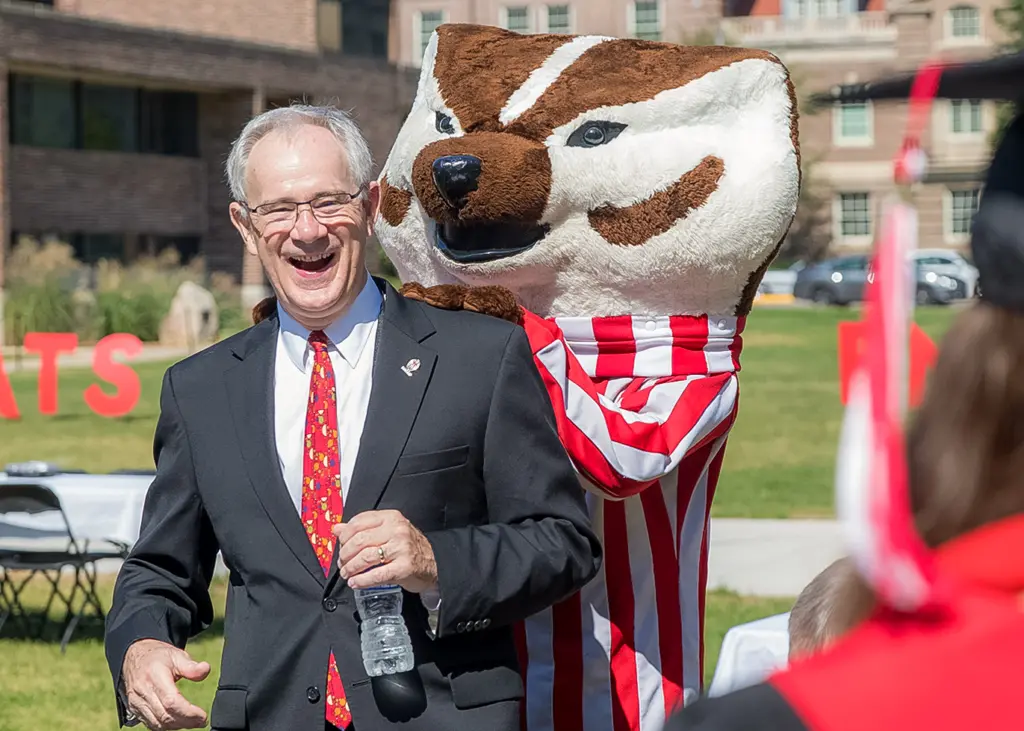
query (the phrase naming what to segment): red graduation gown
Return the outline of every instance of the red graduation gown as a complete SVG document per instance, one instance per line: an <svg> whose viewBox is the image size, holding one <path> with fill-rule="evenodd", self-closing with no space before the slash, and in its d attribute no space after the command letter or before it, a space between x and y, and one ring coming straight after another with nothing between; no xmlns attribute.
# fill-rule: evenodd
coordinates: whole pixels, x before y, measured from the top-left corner
<svg viewBox="0 0 1024 731"><path fill-rule="evenodd" d="M690 706L670 728L695 730L850 731L963 731L967 729L1024 729L1024 516L1017 516L982 527L942 546L937 553L941 569L953 584L954 596L949 613L932 619L880 611L828 651L799 662L759 686Z"/></svg>

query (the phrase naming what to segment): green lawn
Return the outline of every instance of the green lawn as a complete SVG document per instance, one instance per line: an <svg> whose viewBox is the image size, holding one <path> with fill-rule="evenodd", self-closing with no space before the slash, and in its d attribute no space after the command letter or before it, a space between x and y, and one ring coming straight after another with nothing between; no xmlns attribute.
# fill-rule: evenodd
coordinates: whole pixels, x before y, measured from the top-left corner
<svg viewBox="0 0 1024 731"><path fill-rule="evenodd" d="M755 309L748 320L741 363L739 416L729 441L713 509L713 516L763 518L833 516L834 461L843 411L839 398L837 344L837 328L840 321L860 318L858 309L770 309ZM920 327L938 343L957 311L949 307L919 308L917 319Z"/></svg>
<svg viewBox="0 0 1024 731"><path fill-rule="evenodd" d="M838 321L857 317L856 310L768 309L757 309L749 319L743 359L740 417L730 442L715 506L715 516L776 517L823 516L832 514L833 464L842 410L838 399L836 329ZM10 378L22 415L21 421L0 421L0 463L41 458L66 466L94 470L152 467L152 434L158 410L160 380L167 364L143 364L136 367L142 381L142 398L132 416L110 420L92 415L82 400L82 391L96 380L89 370L66 370L61 372L59 417L43 417L36 410L36 373L13 373ZM0 640L0 731L29 731L66 725L69 717L80 731L113 731L116 727L109 679L98 635L74 642L62 658L55 642L40 644L14 639ZM722 637L730 626L787 610L790 601L745 598L717 591L708 596L706 677L713 673ZM209 710L222 641L213 631L190 648L196 658L211 661L215 670L205 683L185 689L188 697ZM919 324L937 340L949 325L954 311L940 307L919 311ZM223 602L223 584L215 585L218 602Z"/></svg>
<svg viewBox="0 0 1024 731"><path fill-rule="evenodd" d="M730 439L713 513L720 517L795 517L830 516L833 511L833 466L842 411L838 393L836 329L840 320L858 317L856 309L775 309L763 308L751 314L746 333L740 381L740 406L738 422ZM160 381L167 364L141 364L136 367L143 385L140 403L129 417L108 420L90 413L81 394L95 379L90 370L62 370L59 395L60 413L53 418L39 415L36 404L36 373L23 372L9 376L23 417L19 422L0 420L0 464L29 459L45 459L65 466L91 470L152 467L152 435L158 411ZM949 308L919 309L919 324L937 340L948 326L955 311Z"/></svg>
<svg viewBox="0 0 1024 731"><path fill-rule="evenodd" d="M98 622L86 627L70 644L64 657L59 653L59 641L37 642L20 639L0 639L0 731L35 731L65 728L71 718L74 731L117 731L111 680L103 651ZM737 624L789 610L792 601L781 599L749 599L722 592L712 592L707 601L706 680L711 681L724 632ZM180 686L187 698L209 712L216 685L223 642L218 621L213 628L188 646L188 650L195 659L209 661L213 669L208 679L199 685L183 681ZM216 579L213 589L218 615L223 610L225 583ZM108 607L112 581L104 580L102 595L104 607ZM41 606L43 594L37 589L30 598L31 603ZM5 626L4 635L10 637L13 629Z"/></svg>
<svg viewBox="0 0 1024 731"><path fill-rule="evenodd" d="M107 471L119 468L153 468L153 433L158 415L161 380L168 363L144 363L133 366L141 380L141 398L131 414L113 419L98 416L89 409L83 398L84 389L98 382L107 394L113 395L113 389L97 379L89 368L62 368L59 375L58 412L55 416L40 415L37 404L37 372L9 372L9 378L22 418L16 421L0 419L0 466L11 462L38 459L49 461L67 468L78 468L93 471Z"/></svg>

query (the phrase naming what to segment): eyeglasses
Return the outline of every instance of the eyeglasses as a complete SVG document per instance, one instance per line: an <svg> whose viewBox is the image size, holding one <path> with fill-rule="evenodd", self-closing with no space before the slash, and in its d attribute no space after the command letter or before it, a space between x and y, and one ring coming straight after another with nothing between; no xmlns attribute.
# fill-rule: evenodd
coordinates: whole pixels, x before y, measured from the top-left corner
<svg viewBox="0 0 1024 731"><path fill-rule="evenodd" d="M280 201L263 204L255 207L245 206L262 223L263 233L270 231L280 232L293 228L297 219L297 211L300 206L309 205L313 216L320 222L326 225L333 223L344 217L349 204L364 193L367 187L364 183L355 193L340 192L324 194L310 200L301 202L287 201Z"/></svg>

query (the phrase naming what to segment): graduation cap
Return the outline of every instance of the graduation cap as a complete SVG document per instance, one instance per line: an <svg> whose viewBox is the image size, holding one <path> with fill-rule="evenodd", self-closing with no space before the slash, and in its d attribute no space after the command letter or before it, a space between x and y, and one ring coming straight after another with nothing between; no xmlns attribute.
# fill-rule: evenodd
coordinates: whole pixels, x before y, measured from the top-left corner
<svg viewBox="0 0 1024 731"><path fill-rule="evenodd" d="M910 100L911 104L932 98L997 100L1017 104L1017 110L999 143L987 172L984 189L972 227L971 250L983 287L983 299L995 305L1024 313L1024 110L1024 53L1013 53L973 62L928 65L916 72L897 75L868 82L838 86L812 97L812 104L858 101Z"/></svg>
<svg viewBox="0 0 1024 731"><path fill-rule="evenodd" d="M980 61L962 63L938 64L939 78L933 95L940 98L959 99L983 99L1015 102L1024 100L1024 53L1015 53L995 57ZM833 87L827 92L813 95L811 101L816 104L829 104L835 102L877 100L908 100L920 72L911 72L870 81Z"/></svg>

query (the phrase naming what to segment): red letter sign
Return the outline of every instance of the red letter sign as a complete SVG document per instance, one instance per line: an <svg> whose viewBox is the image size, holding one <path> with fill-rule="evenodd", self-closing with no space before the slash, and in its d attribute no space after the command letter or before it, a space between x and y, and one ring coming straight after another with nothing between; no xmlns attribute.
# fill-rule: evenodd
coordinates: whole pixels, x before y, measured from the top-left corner
<svg viewBox="0 0 1024 731"><path fill-rule="evenodd" d="M14 395L9 380L6 375L3 360L2 352L0 352L0 418L7 419L19 419L20 415Z"/></svg>
<svg viewBox="0 0 1024 731"><path fill-rule="evenodd" d="M909 408L916 408L923 399L928 372L937 359L938 350L935 344L916 323L910 323L909 336ZM849 382L860 357L863 341L863 321L848 321L839 323L838 336L838 354L841 404L847 405Z"/></svg>
<svg viewBox="0 0 1024 731"><path fill-rule="evenodd" d="M131 334L119 333L106 336L95 345L93 357L93 371L99 378L112 384L117 388L117 395L107 396L98 384L93 384L85 390L84 399L87 405L96 413L103 416L112 417L122 416L130 412L138 402L141 391L140 379L131 367L114 361L113 356L115 352L122 351L131 359L142 352L142 340Z"/></svg>
<svg viewBox="0 0 1024 731"><path fill-rule="evenodd" d="M24 339L24 348L28 351L38 351L40 355L40 365L38 389L38 407L40 413L51 415L57 412L58 373L57 360L60 353L73 353L77 347L78 337L76 333L26 333Z"/></svg>

